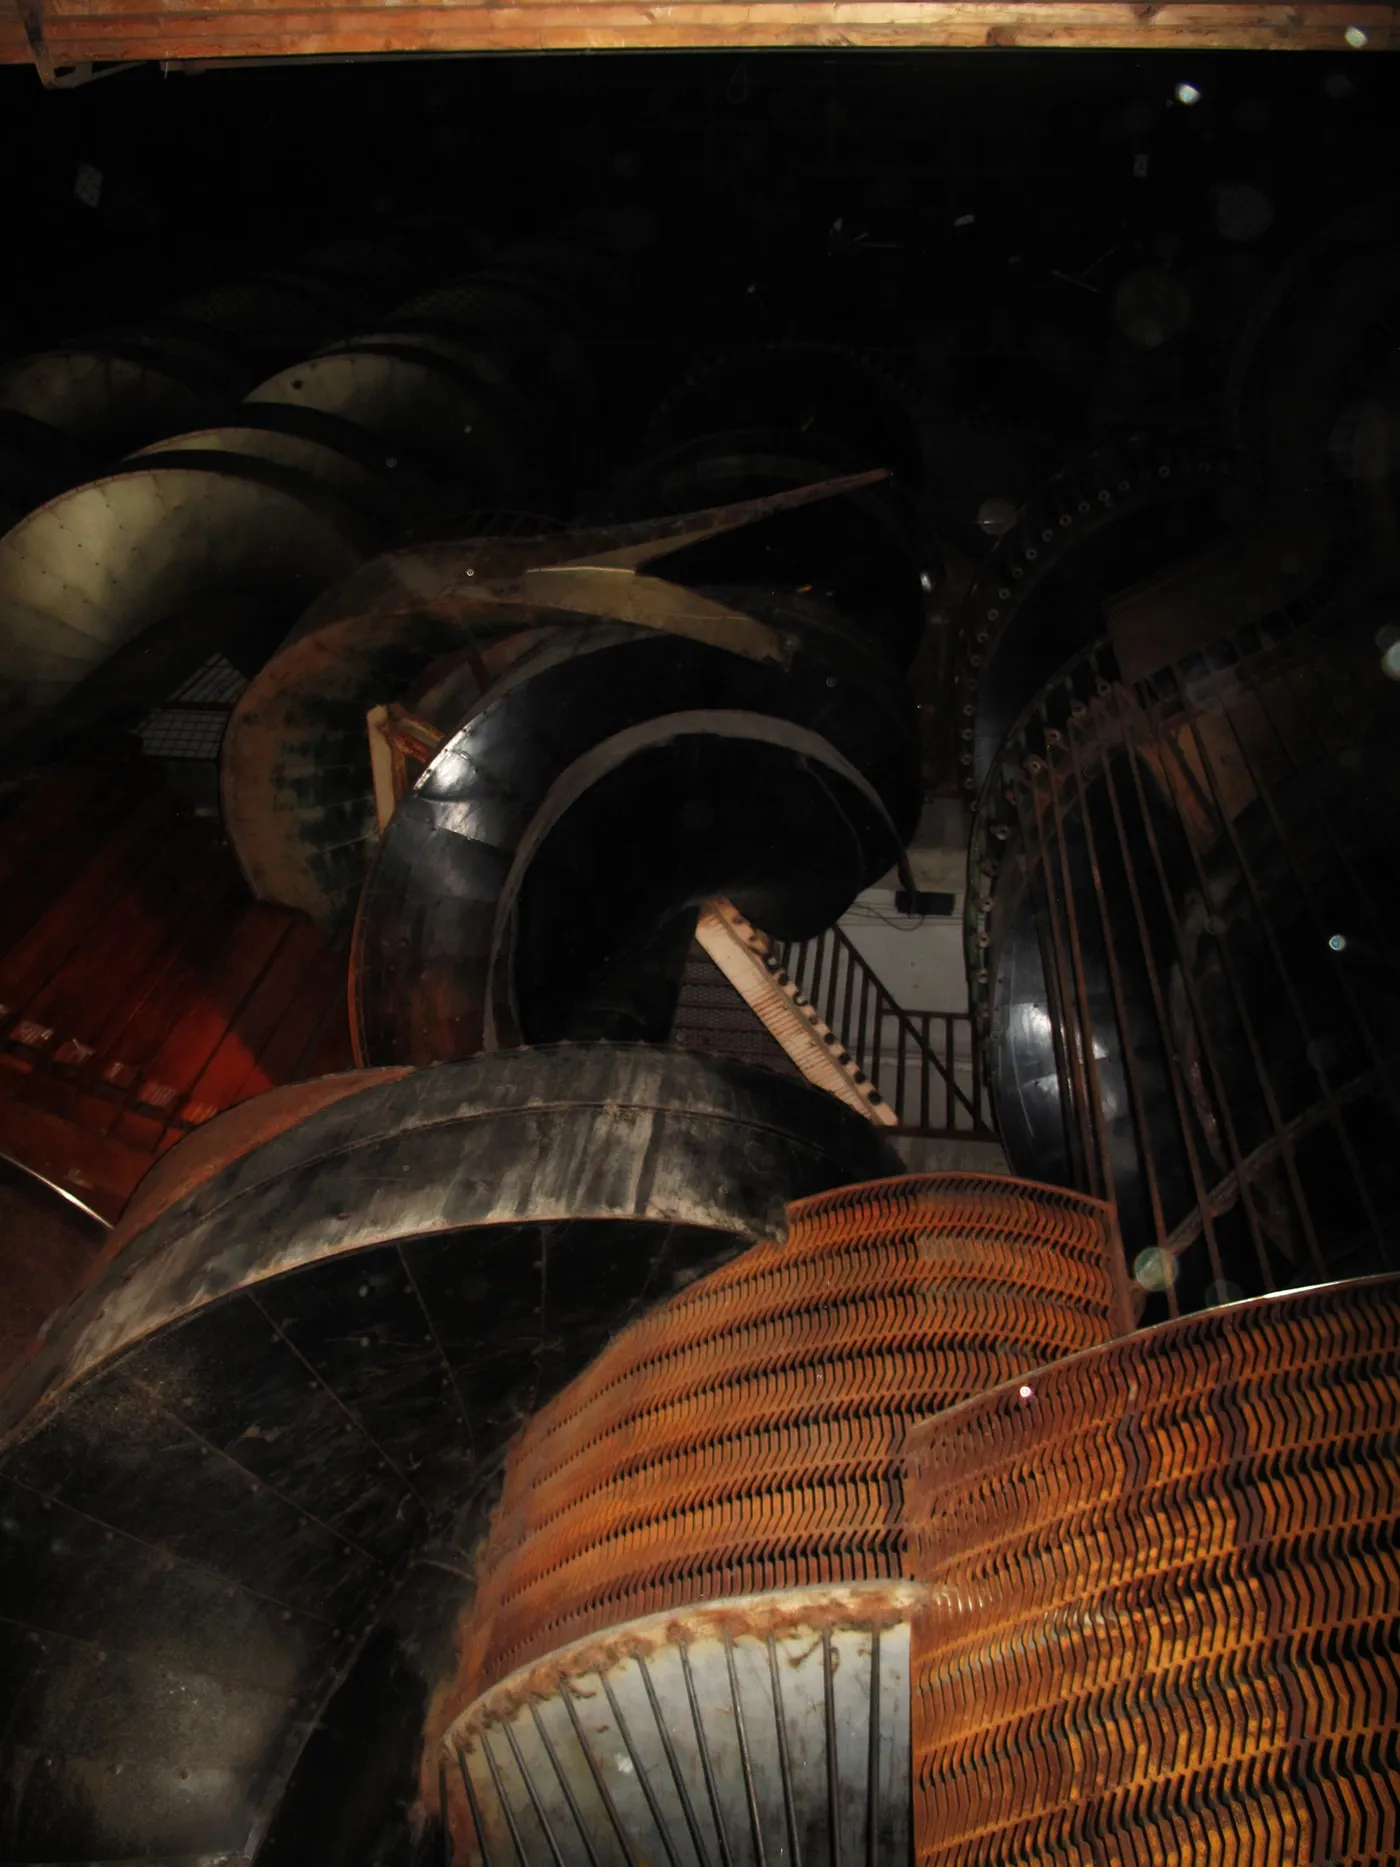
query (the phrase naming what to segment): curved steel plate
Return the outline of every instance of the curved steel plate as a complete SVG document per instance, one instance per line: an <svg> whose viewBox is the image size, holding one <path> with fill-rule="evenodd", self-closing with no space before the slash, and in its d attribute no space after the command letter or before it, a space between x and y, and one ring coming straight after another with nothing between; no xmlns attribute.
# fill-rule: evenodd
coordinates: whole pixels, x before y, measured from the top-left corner
<svg viewBox="0 0 1400 1867"><path fill-rule="evenodd" d="M623 1321L781 1219L784 1197L885 1167L890 1157L867 1122L800 1084L678 1053L596 1047L521 1054L389 1080L342 1095L326 1106L207 1174L204 1153L191 1174L173 1156L134 1236L49 1342L45 1363L5 1396L0 1464L0 1648L8 1690L0 1781L10 1858L52 1862L254 1855L290 1769L351 1662L377 1650L368 1636L414 1552L482 1485L519 1418L571 1376ZM448 1538L432 1546L433 1573L465 1593L468 1554ZM240 1142L259 1116L252 1104L235 1118ZM217 1144L217 1121L195 1151Z"/></svg>
<svg viewBox="0 0 1400 1867"><path fill-rule="evenodd" d="M395 453L406 453L428 469L467 487L477 502L487 504L524 497L524 484L518 463L499 425L490 390L464 370L407 347L384 346L327 353L290 367L257 387L248 398L250 405L279 404L321 411L359 424Z"/></svg>
<svg viewBox="0 0 1400 1867"><path fill-rule="evenodd" d="M233 371L194 367L189 360L162 353L159 344L123 343L115 337L92 346L46 352L18 360L0 371L0 406L43 422L99 454L112 457L159 435L207 422L236 399L241 386Z"/></svg>
<svg viewBox="0 0 1400 1867"><path fill-rule="evenodd" d="M461 1641L463 1688L471 1697L559 1646L640 1616L758 1590L895 1578L904 1574L898 1466L905 1433L922 1418L1048 1359L1094 1345L1127 1325L1121 1248L1110 1208L1084 1197L1001 1177L945 1174L862 1184L793 1203L786 1242L758 1245L619 1334L595 1362L527 1425L509 1453L504 1486L480 1559L471 1630Z"/></svg>
<svg viewBox="0 0 1400 1867"><path fill-rule="evenodd" d="M0 679L35 709L49 705L132 636L208 596L237 588L294 615L326 584L351 571L374 541L370 527L327 491L267 464L219 454L135 467L67 492L31 514L0 541Z"/></svg>
<svg viewBox="0 0 1400 1867"><path fill-rule="evenodd" d="M1290 1293L1173 1321L1053 1365L946 1412L911 1435L905 1487L911 1571L930 1591L914 1623L912 1682L916 1859L927 1867L976 1859L1042 1862L1094 1856L1106 1838L1131 1836L1135 1859L1367 1861L1392 1855L1400 1829L1395 1657L1400 1634L1400 1571L1393 1542L1400 1499L1400 1279L1390 1277Z"/></svg>
<svg viewBox="0 0 1400 1867"><path fill-rule="evenodd" d="M503 893L512 863L565 771L609 739L675 713L744 711L755 715L747 757L759 759L755 800L780 771L795 789L773 821L716 794L725 819L693 824L699 859L693 871L667 878L667 899L649 898L631 935L708 894L762 891L770 911L786 898L819 928L835 918L860 886L894 862L917 793L916 752L884 672L813 636L788 670L679 638L597 623L548 641L517 662L447 743L386 828L362 895L351 959L352 1001L358 1054L364 1061L424 1061L469 1054L488 1040L487 1004L504 1036L504 1005L493 993L491 957L501 949ZM845 780L803 777L802 753L776 746L785 723L817 733L860 774L895 817L895 834ZM855 870L824 881L807 860L811 838L851 837ZM698 872L727 859L726 835L753 868L740 875ZM742 778L742 759L731 744L721 777L729 787ZM636 818L618 852L656 831ZM686 852L672 825L668 866ZM655 771L649 770L632 810L643 809ZM554 899L544 909L568 917L571 904ZM624 909L637 890L620 888Z"/></svg>
<svg viewBox="0 0 1400 1867"><path fill-rule="evenodd" d="M242 868L257 896L294 906L324 926L338 925L353 912L378 833L365 719L369 706L400 698L443 656L466 656L449 693L458 710L443 717L449 726L539 633L519 611L459 615L435 599L439 576L429 565L451 553L400 553L378 560L318 602L254 679L231 715L221 753L221 790L226 826Z"/></svg>
<svg viewBox="0 0 1400 1867"><path fill-rule="evenodd" d="M327 488L386 530L403 528L414 510L410 491L413 476L387 467L382 449L371 444L361 430L325 419L326 432L312 432L317 423L305 419L313 413L307 410L296 427L276 421L280 410L264 415L260 409L251 406L238 421L165 438L144 448L130 458L145 463L190 453L208 455L227 454L268 463Z"/></svg>
<svg viewBox="0 0 1400 1867"><path fill-rule="evenodd" d="M22 1383L0 1402L0 1427L16 1424L36 1405L137 1340L234 1291L392 1239L459 1232L466 1228L642 1218L662 1226L700 1226L749 1240L786 1233L785 1202L824 1185L865 1179L895 1158L868 1122L804 1083L719 1059L643 1045L592 1044L507 1052L425 1071L379 1070L330 1079L336 1100L282 1129L302 1097L318 1102L317 1086L280 1090L270 1116L279 1132L156 1212L138 1231L123 1227L120 1257L107 1278L81 1297ZM221 1123L232 1122L242 1137L264 1116L259 1098L209 1125L194 1145L201 1163L222 1146ZM182 1174L177 1155L161 1174ZM138 1214L152 1209L138 1190Z"/></svg>

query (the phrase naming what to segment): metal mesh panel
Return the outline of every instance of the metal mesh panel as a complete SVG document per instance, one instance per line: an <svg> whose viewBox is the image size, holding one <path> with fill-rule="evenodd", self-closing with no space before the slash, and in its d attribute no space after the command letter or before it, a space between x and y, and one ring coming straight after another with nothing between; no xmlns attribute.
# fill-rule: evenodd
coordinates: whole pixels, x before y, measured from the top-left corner
<svg viewBox="0 0 1400 1867"><path fill-rule="evenodd" d="M484 1558L465 1676L476 1691L573 1639L671 1606L750 1592L896 1577L901 1573L898 1461L908 1423L1022 1370L1106 1338L1122 1317L1113 1276L1119 1249L1109 1212L1098 1202L1005 1179L948 1174L862 1185L794 1204L788 1243L757 1246L627 1330L516 1441Z"/></svg>
<svg viewBox="0 0 1400 1867"><path fill-rule="evenodd" d="M792 1076L801 1075L797 1067L705 951L695 942L688 952L672 1027L671 1042L680 1048L733 1057Z"/></svg>
<svg viewBox="0 0 1400 1867"><path fill-rule="evenodd" d="M1400 1570L1394 1543L1400 1484L1400 1280L1378 1278L1195 1315L1094 1351L961 1407L911 1434L905 1485L911 1569L930 1590L915 1620L911 1658L916 1856L921 1867L1014 1860L1023 1867L1085 1859L1168 1867L1200 1863L1376 1863L1400 1858Z"/></svg>

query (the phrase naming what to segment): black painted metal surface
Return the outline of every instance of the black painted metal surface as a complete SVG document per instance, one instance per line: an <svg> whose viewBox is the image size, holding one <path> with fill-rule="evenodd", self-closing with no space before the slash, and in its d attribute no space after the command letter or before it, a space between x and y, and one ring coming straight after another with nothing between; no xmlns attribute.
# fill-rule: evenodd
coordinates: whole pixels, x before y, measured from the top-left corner
<svg viewBox="0 0 1400 1867"><path fill-rule="evenodd" d="M1252 512L1235 455L1217 443L1131 437L1093 452L1040 487L985 561L960 607L955 717L957 770L965 795L977 797L1003 741L1038 689L1105 630L1105 600L1227 535L1233 525Z"/></svg>
<svg viewBox="0 0 1400 1867"><path fill-rule="evenodd" d="M376 1778L405 1766L435 1657L465 1586L465 1552L435 1541L483 1482L512 1427L586 1362L622 1321L779 1223L786 1199L894 1170L889 1149L862 1119L801 1083L683 1053L604 1045L508 1054L371 1083L218 1167L217 1123L197 1139L205 1164L185 1175L175 1155L119 1256L52 1335L43 1355L0 1400L0 1733L0 1859L19 1862L188 1861L251 1857L363 1861L383 1809ZM338 1773L337 1805L318 1830L313 1810ZM281 1827L269 1827L290 1781Z"/></svg>
<svg viewBox="0 0 1400 1867"><path fill-rule="evenodd" d="M782 628L744 627L743 615L720 617L671 580L640 579L633 574L681 540L726 534L750 525L774 507L818 503L829 513L874 476L856 482L802 484L760 501L569 533L517 514L497 514L481 533L384 554L315 603L254 681L233 714L221 753L224 815L242 866L257 894L298 908L329 928L353 913L378 830L365 716L371 706L402 701L443 732L452 732L497 678L548 630L585 628L596 614L631 616L640 583L647 608L633 618L664 630L703 631L743 652L784 658L788 639Z"/></svg>
<svg viewBox="0 0 1400 1867"><path fill-rule="evenodd" d="M1019 722L997 761L974 831L972 865L985 893L969 893L973 1007L985 1038L1001 1136L1012 1168L1114 1198L1144 1299L1171 1313L1281 1288L1393 1268L1400 1215L1400 1007L1393 968L1400 864L1394 825L1400 692L1382 668L1389 598L1352 590L1323 603L1309 622L1282 613L1134 684L1121 680L1107 644L1084 656Z"/></svg>
<svg viewBox="0 0 1400 1867"><path fill-rule="evenodd" d="M797 644L786 669L703 643L614 624L585 625L538 646L516 663L450 738L385 830L361 900L350 967L357 1053L364 1063L423 1062L491 1046L581 1036L665 1036L690 934L682 922L704 898L727 894L756 924L781 937L805 938L832 923L861 889L896 861L918 813L919 779L911 710L894 670L871 653L859 633L815 605L752 601L753 592L712 593L782 627ZM661 946L674 964L659 970L642 962Z"/></svg>

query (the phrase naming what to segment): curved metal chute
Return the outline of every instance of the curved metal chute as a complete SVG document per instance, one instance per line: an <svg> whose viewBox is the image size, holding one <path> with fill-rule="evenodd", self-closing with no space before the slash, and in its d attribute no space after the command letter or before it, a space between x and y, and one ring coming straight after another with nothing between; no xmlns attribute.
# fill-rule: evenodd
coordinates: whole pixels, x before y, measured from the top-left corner
<svg viewBox="0 0 1400 1867"><path fill-rule="evenodd" d="M29 510L74 484L92 476L96 464L81 446L35 418L10 410L0 411L0 537Z"/></svg>
<svg viewBox="0 0 1400 1867"><path fill-rule="evenodd" d="M235 589L254 598L285 625L326 584L347 574L376 540L368 522L324 489L266 463L208 453L137 466L72 490L31 514L0 541L0 679L15 706L31 713L47 708L138 633L208 597L225 598Z"/></svg>
<svg viewBox="0 0 1400 1867"><path fill-rule="evenodd" d="M752 507L719 509L583 532L500 536L409 548L382 556L315 604L256 678L234 712L224 741L222 787L226 823L244 871L258 896L297 907L328 927L353 910L378 830L364 717L371 706L407 699L440 731L451 731L485 690L545 628L573 625L586 602L616 614L631 572L685 541L724 534L769 509L826 498L830 486L804 486ZM633 600L631 614L668 628L684 629L694 600L655 579L644 579L641 595L653 602L650 616ZM720 616L725 642L782 657L782 632L731 613ZM440 657L455 658L455 673L432 667ZM434 693L426 698L418 684L431 677Z"/></svg>
<svg viewBox="0 0 1400 1867"><path fill-rule="evenodd" d="M373 1686L392 1654L405 1707L407 1779L439 1653L470 1586L450 1522L470 1512L516 1422L578 1371L620 1324L760 1235L782 1235L786 1200L896 1168L871 1124L805 1085L701 1057L647 1048L593 1047L521 1053L360 1083L300 1120L288 1091L259 1145L223 1151L215 1123L193 1144L215 1153L186 1174L176 1150L111 1263L0 1402L0 1624L10 1679L6 1846L16 1858L63 1862L251 1855L296 1814L299 1757L312 1775L331 1697L347 1674ZM322 1796L301 1813L319 1836L338 1818ZM397 1744L382 1695L373 1700L377 1746Z"/></svg>
<svg viewBox="0 0 1400 1867"><path fill-rule="evenodd" d="M299 409L314 409L356 423L396 455L403 454L451 483L456 492L484 504L521 497L521 470L505 437L488 387L466 369L408 345L385 345L378 348L358 348L325 353L281 372L256 388L248 398L250 405L283 404Z"/></svg>
<svg viewBox="0 0 1400 1867"><path fill-rule="evenodd" d="M112 458L163 434L201 425L235 402L241 385L233 368L175 355L158 341L123 340L113 337L21 359L0 370L0 407L42 422L100 457Z"/></svg>
<svg viewBox="0 0 1400 1867"><path fill-rule="evenodd" d="M352 956L352 999L359 1057L384 1063L467 1054L484 1043L667 1027L671 1006L641 957L656 941L670 949L687 911L708 895L734 894L741 910L773 930L801 938L830 924L863 886L894 864L919 808L917 753L899 682L851 636L784 610L798 645L787 667L693 640L601 622L559 633L519 660L445 744L385 830L361 900ZM550 860L594 868L593 894L607 897L586 908L576 883L532 896L513 868L547 838ZM534 991L521 994L505 983L518 963L533 964ZM615 973L623 952L639 998Z"/></svg>
<svg viewBox="0 0 1400 1867"><path fill-rule="evenodd" d="M130 457L145 462L191 453L232 455L267 462L330 490L389 531L405 528L415 509L415 498L424 491L410 464L388 466L386 453L362 429L315 411L286 409L275 405L244 405L236 421L159 440Z"/></svg>

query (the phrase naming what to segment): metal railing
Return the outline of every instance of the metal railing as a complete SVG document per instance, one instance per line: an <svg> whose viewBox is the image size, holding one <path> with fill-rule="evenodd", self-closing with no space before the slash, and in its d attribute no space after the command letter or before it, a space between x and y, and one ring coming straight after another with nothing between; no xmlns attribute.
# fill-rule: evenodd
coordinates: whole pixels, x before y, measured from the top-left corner
<svg viewBox="0 0 1400 1867"><path fill-rule="evenodd" d="M970 1015L965 1012L912 1010L901 1006L841 928L833 927L810 941L773 943L779 966L897 1114L900 1133L931 1138L997 1139Z"/></svg>

